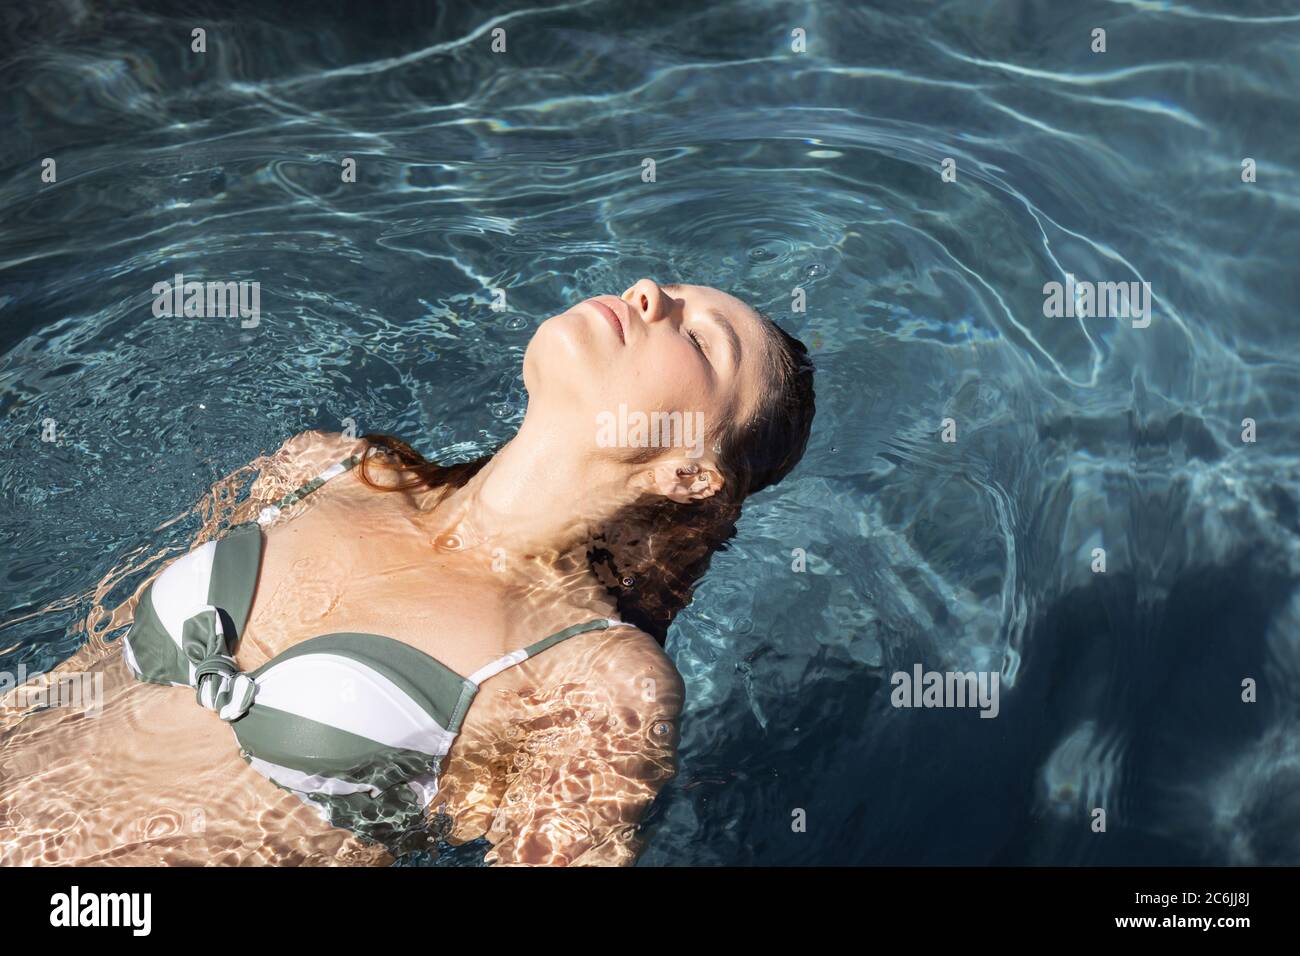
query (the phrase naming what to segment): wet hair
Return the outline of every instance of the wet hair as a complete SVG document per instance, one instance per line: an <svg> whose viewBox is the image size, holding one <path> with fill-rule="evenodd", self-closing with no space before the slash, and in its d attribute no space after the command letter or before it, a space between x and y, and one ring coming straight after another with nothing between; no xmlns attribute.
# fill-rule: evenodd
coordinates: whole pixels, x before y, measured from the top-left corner
<svg viewBox="0 0 1300 956"><path fill-rule="evenodd" d="M711 436L724 479L722 490L708 498L683 504L660 496L624 508L588 546L590 568L617 602L619 617L664 642L673 617L689 602L695 586L706 571L713 555L734 538L742 504L747 497L780 481L798 463L806 447L815 411L812 365L805 346L764 316L766 383L752 412L742 421L729 422ZM401 438L375 432L362 437L369 445L358 469L362 481L373 488L397 489L373 483L366 469L373 450L394 457L413 477L396 488L426 487L451 489L463 487L493 456L488 455L466 462L443 465L426 459Z"/></svg>

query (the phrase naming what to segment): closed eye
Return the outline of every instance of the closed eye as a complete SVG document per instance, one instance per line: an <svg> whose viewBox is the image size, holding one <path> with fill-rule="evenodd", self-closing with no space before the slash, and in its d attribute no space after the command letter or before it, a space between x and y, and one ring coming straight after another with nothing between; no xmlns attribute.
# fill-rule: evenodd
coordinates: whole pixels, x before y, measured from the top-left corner
<svg viewBox="0 0 1300 956"><path fill-rule="evenodd" d="M687 335L694 342L695 346L699 352L707 357L707 353L697 332L693 330L687 330Z"/></svg>

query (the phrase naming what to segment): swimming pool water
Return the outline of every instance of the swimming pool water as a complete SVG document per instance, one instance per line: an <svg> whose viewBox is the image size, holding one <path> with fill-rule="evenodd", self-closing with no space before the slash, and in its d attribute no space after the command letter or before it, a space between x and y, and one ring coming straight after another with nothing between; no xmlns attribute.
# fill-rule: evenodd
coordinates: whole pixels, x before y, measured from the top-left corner
<svg viewBox="0 0 1300 956"><path fill-rule="evenodd" d="M103 7L16 0L0 13L0 669L47 670L85 639L77 622L128 595L145 571L127 573L110 596L91 593L106 572L189 543L205 517L188 509L218 480L301 429L354 427L417 437L428 455L457 459L496 448L523 416L520 357L536 324L582 297L622 290L641 276L719 286L753 302L806 342L819 367L815 432L800 468L749 504L733 548L720 556L666 645L688 686L679 773L652 810L644 864L1300 863L1300 417L1297 412L1300 9L1288 2L1124 2L636 3L316 5L296 13L245 2ZM260 283L260 323L154 315L152 286L174 276ZM924 669L999 673L1000 713L891 706L891 674ZM1045 282L1149 282L1151 322L1044 315ZM478 863L482 845L441 855L440 866ZM191 51L191 28L206 28L207 53ZM1106 834L1090 828L1095 807L1107 808Z"/></svg>

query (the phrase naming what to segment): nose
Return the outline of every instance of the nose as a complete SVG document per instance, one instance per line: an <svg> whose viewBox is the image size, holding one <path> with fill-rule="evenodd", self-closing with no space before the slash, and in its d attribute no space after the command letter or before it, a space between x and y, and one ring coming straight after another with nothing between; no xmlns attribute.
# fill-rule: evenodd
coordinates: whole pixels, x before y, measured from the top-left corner
<svg viewBox="0 0 1300 956"><path fill-rule="evenodd" d="M671 299L663 292L655 281L649 278L641 278L620 297L629 303L647 324L667 317L671 310Z"/></svg>

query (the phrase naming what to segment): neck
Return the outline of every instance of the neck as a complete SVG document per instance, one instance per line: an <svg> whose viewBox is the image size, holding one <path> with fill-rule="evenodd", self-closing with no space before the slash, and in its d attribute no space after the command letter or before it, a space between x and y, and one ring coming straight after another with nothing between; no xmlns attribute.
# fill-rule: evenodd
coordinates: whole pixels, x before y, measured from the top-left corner
<svg viewBox="0 0 1300 956"><path fill-rule="evenodd" d="M547 556L557 560L584 546L594 532L638 496L625 466L598 459L593 455L575 455L572 445L559 439L569 432L544 420L530 410L516 435L463 487L453 490L438 506L437 532L441 541L454 537L463 547L502 547L508 553Z"/></svg>

